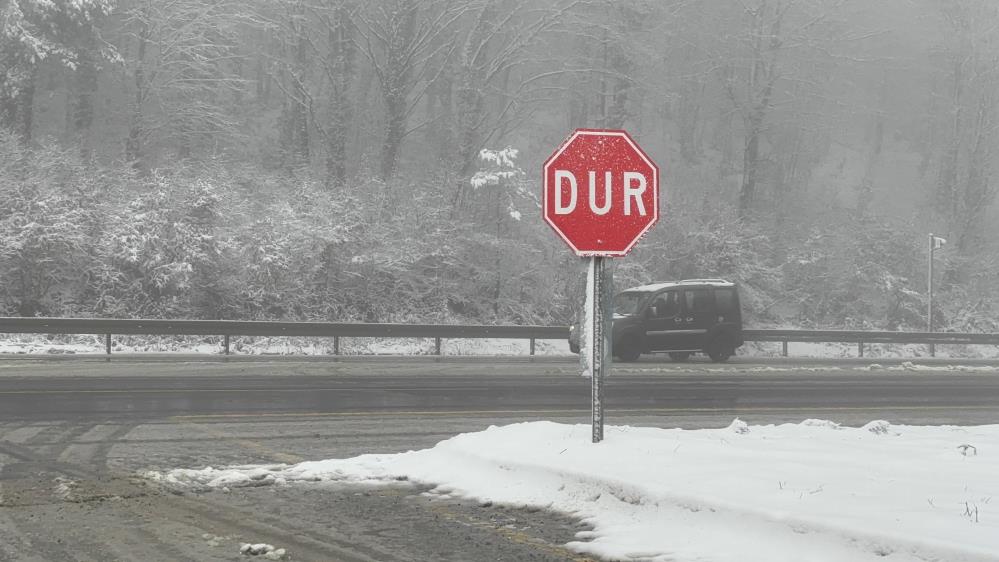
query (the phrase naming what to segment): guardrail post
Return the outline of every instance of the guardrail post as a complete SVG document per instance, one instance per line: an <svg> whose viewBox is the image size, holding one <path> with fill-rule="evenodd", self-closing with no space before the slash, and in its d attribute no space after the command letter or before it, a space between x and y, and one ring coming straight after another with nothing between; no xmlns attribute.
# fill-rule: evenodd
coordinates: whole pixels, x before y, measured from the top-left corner
<svg viewBox="0 0 999 562"><path fill-rule="evenodd" d="M789 341L785 340L781 342L782 344L782 356L787 358L788 354L788 342Z"/></svg>
<svg viewBox="0 0 999 562"><path fill-rule="evenodd" d="M112 347L112 334L105 334L105 345L106 349L107 361L111 361Z"/></svg>
<svg viewBox="0 0 999 562"><path fill-rule="evenodd" d="M230 352L230 335L225 333L224 338L224 354L229 356Z"/></svg>
<svg viewBox="0 0 999 562"><path fill-rule="evenodd" d="M333 351L334 355L340 355L340 337L338 336L333 336Z"/></svg>
<svg viewBox="0 0 999 562"><path fill-rule="evenodd" d="M862 342L858 342L858 357L863 358L864 356L864 343Z"/></svg>
<svg viewBox="0 0 999 562"><path fill-rule="evenodd" d="M536 345L536 341L534 337L530 338L530 355L533 356L535 355Z"/></svg>
<svg viewBox="0 0 999 562"><path fill-rule="evenodd" d="M930 355L931 357L935 357L935 343L930 343L929 346Z"/></svg>
<svg viewBox="0 0 999 562"><path fill-rule="evenodd" d="M440 354L441 356L441 338L439 337L435 337L435 354L439 356Z"/></svg>

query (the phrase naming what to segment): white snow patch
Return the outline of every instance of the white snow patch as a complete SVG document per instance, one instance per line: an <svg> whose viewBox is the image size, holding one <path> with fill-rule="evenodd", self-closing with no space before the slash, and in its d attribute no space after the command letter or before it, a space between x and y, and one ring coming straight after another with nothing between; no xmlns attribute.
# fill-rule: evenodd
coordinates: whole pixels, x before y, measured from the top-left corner
<svg viewBox="0 0 999 562"><path fill-rule="evenodd" d="M807 419L800 423L802 426L811 427L823 428L836 430L841 428L840 424L828 420L814 419Z"/></svg>
<svg viewBox="0 0 999 562"><path fill-rule="evenodd" d="M858 356L858 347L856 343L818 342L788 342L788 356L793 357L834 358L849 358ZM908 358L930 358L929 346L925 344L868 344L864 345L864 357L901 359ZM975 358L982 359L999 359L999 347L987 345L937 344L935 350L935 357L945 359ZM778 342L748 342L737 351L739 355L758 357L777 357L781 355L782 345ZM780 326L776 329L800 329L795 326Z"/></svg>
<svg viewBox="0 0 999 562"><path fill-rule="evenodd" d="M96 355L105 353L104 336L71 335L5 334L0 341L0 354L63 354ZM116 335L113 339L113 353L146 354L179 353L222 354L223 338L219 336L176 336ZM333 338L240 336L231 338L230 347L233 355L331 355L335 352ZM341 337L339 352L344 355L428 355L434 352L434 338L359 338ZM507 339L446 339L442 339L442 353L449 355L528 355L529 340ZM788 345L790 357L848 358L857 356L856 344L820 343L792 343ZM865 357L907 359L929 357L927 345L865 345ZM982 345L966 346L937 345L937 359L964 358L999 359L999 347ZM906 366L871 363L861 369L894 371L945 370L965 372L999 372L999 366L985 365L921 366L911 362ZM742 357L779 357L781 345L770 342L748 342L736 351ZM562 356L571 355L565 339L552 340L537 340L535 353L539 355ZM788 371L788 367L761 367L757 371ZM580 340L585 346L585 333ZM809 370L798 366L796 370Z"/></svg>
<svg viewBox="0 0 999 562"><path fill-rule="evenodd" d="M868 431L875 434L887 434L891 432L892 428L890 422L883 420L875 420L864 425L861 429Z"/></svg>
<svg viewBox="0 0 999 562"><path fill-rule="evenodd" d="M550 509L573 515L593 526L567 545L581 554L623 560L744 562L749 561L897 561L946 560L950 562L999 560L999 509L990 503L999 493L999 458L994 448L971 445L999 442L999 425L971 427L894 426L881 419L856 429L816 419L798 424L748 426L741 422L719 429L690 430L608 426L604 442L590 444L590 426L543 422L521 423L453 437L425 450L280 465L184 470L149 474L160 481L186 486L251 485L284 481L331 481L399 485L400 479L435 486L434 493L502 504Z"/></svg>
<svg viewBox="0 0 999 562"><path fill-rule="evenodd" d="M595 342L593 329L594 315L594 304L596 300L594 278L595 260L589 258L587 268L584 303L581 324L580 322L579 354L583 377L592 378L593 374L593 366L590 361L590 356Z"/></svg>
<svg viewBox="0 0 999 562"><path fill-rule="evenodd" d="M728 429L735 433L740 434L746 434L750 432L750 429L747 423L737 418L730 425Z"/></svg>
<svg viewBox="0 0 999 562"><path fill-rule="evenodd" d="M142 354L189 353L220 355L223 349L222 338L211 336L116 336L113 340L113 353ZM62 336L52 339L43 336L28 334L0 340L0 354L52 354L102 355L106 352L104 337L80 336ZM335 352L333 338L279 337L231 337L230 350L235 355L331 355ZM344 338L340 339L340 353L344 355L428 355L434 352L434 338ZM529 355L531 342L525 339L487 338L456 338L442 340L442 352L446 355ZM535 355L559 356L571 355L567 341L560 340L536 340Z"/></svg>
<svg viewBox="0 0 999 562"><path fill-rule="evenodd" d="M203 533L202 537L206 542L207 546L212 547L216 547L220 546L222 542L228 538L208 533Z"/></svg>
<svg viewBox="0 0 999 562"><path fill-rule="evenodd" d="M240 553L243 554L257 555L274 550L274 546L263 543L253 544L247 543L243 543L240 547Z"/></svg>
<svg viewBox="0 0 999 562"><path fill-rule="evenodd" d="M55 478L56 487L55 491L56 495L65 501L74 501L74 492L79 483L71 479L60 477Z"/></svg>
<svg viewBox="0 0 999 562"><path fill-rule="evenodd" d="M282 559L286 553L285 549L280 549L276 548L272 545L264 543L251 544L249 543L243 543L240 548L240 553L246 555L251 555L255 556L260 555L267 559L276 560Z"/></svg>
<svg viewBox="0 0 999 562"><path fill-rule="evenodd" d="M152 472L145 473L148 478L170 485L185 486L199 486L205 488L217 488L225 490L234 487L242 487L265 486L278 483L281 471L285 469L287 465L249 465L217 469L210 467L198 470L178 469L166 473Z"/></svg>

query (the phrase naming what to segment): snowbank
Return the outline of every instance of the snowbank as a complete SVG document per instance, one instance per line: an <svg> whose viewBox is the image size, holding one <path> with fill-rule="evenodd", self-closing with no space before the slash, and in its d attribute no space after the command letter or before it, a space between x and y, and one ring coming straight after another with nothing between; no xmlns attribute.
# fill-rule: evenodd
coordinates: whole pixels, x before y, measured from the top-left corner
<svg viewBox="0 0 999 562"><path fill-rule="evenodd" d="M882 419L856 429L821 420L775 426L750 426L738 420L726 429L670 430L621 426L608 426L604 443L590 444L590 426L538 422L517 424L451 438L428 450L279 465L148 473L151 478L176 486L210 487L282 484L323 481L390 484L405 480L436 485L434 492L499 503L541 507L573 514L591 524L594 530L581 532L569 547L581 553L622 560L802 561L908 560L999 560L999 502L999 445L999 425L974 427L893 426Z"/></svg>
<svg viewBox="0 0 999 562"><path fill-rule="evenodd" d="M106 353L104 336L60 335L53 336L24 334L8 336L0 341L0 354L45 354L100 355ZM113 353L141 354L188 353L215 355L222 353L222 336L157 336L139 335L135 336L114 336L113 341ZM238 336L231 339L231 353L239 355L298 355L309 356L334 354L333 338ZM434 338L405 338L343 337L340 341L340 353L344 355L428 355L434 352ZM442 353L446 355L494 355L527 356L530 352L530 343L528 339L484 338L444 338L442 342ZM535 354L543 356L571 356L566 340L536 340Z"/></svg>

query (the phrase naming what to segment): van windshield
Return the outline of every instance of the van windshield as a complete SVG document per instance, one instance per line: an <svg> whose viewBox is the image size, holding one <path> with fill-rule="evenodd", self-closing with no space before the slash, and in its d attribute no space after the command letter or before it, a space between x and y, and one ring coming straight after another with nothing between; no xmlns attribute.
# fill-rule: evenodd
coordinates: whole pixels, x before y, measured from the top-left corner
<svg viewBox="0 0 999 562"><path fill-rule="evenodd" d="M628 293L627 292L617 294L614 299L614 313L621 315L632 315L636 313L639 305L645 295L644 293Z"/></svg>

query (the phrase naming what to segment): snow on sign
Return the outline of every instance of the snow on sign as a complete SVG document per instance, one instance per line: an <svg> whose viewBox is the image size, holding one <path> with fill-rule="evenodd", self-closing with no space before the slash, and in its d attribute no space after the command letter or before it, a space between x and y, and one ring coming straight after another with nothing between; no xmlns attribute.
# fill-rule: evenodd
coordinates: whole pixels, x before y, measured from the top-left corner
<svg viewBox="0 0 999 562"><path fill-rule="evenodd" d="M619 257L627 254L644 233L655 224L659 216L659 169L624 130L577 129L545 163L543 169L543 205L544 219L579 256Z"/></svg>

